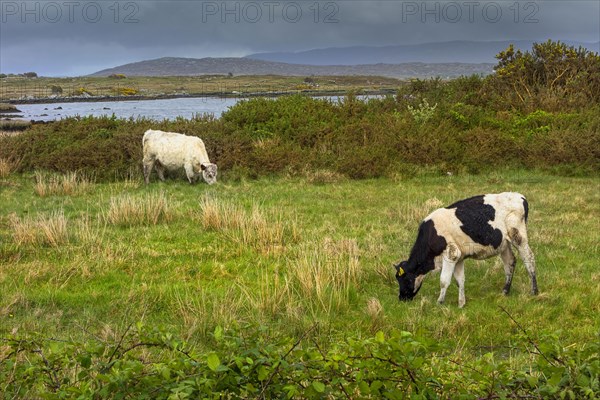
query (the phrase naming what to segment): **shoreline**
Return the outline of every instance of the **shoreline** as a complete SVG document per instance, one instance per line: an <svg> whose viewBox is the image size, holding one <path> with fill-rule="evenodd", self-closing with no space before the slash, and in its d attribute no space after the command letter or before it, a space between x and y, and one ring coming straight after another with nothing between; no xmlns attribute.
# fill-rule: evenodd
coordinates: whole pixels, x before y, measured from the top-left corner
<svg viewBox="0 0 600 400"><path fill-rule="evenodd" d="M223 98L233 98L278 97L288 95L301 94L313 97L340 96L344 96L351 92L347 90L303 90L301 91L254 92L248 93L218 92L214 92L187 94L169 94L148 96L144 95L120 96L103 96L81 97L51 97L20 99L6 99L1 101L11 104L43 104L66 103L89 102L110 102L133 101L142 101L159 100L183 98L204 98L208 97ZM355 94L364 95L384 95L396 93L397 89L379 89L377 90L360 90Z"/></svg>

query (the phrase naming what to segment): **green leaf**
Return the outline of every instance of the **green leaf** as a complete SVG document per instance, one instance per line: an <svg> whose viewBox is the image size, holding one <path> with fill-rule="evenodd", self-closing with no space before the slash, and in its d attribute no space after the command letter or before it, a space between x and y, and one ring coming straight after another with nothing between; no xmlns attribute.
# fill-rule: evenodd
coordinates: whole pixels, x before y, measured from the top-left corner
<svg viewBox="0 0 600 400"><path fill-rule="evenodd" d="M316 392L321 393L323 393L325 390L325 386L322 382L314 381L313 383L312 381L312 386Z"/></svg>
<svg viewBox="0 0 600 400"><path fill-rule="evenodd" d="M216 372L219 367L221 364L220 360L216 353L211 353L207 358L207 364L210 369L215 372Z"/></svg>
<svg viewBox="0 0 600 400"><path fill-rule="evenodd" d="M258 377L259 381L264 381L269 375L269 371L265 366L261 365L258 369Z"/></svg>
<svg viewBox="0 0 600 400"><path fill-rule="evenodd" d="M90 368L92 361L90 356L86 354L80 357L79 360L81 367L85 368L86 369Z"/></svg>
<svg viewBox="0 0 600 400"><path fill-rule="evenodd" d="M370 394L370 388L367 382L364 381L360 381L358 384L359 389L361 392L361 393L365 395Z"/></svg>
<svg viewBox="0 0 600 400"><path fill-rule="evenodd" d="M220 326L216 326L214 332L214 336L215 340L219 341L222 339L223 335L223 328Z"/></svg>

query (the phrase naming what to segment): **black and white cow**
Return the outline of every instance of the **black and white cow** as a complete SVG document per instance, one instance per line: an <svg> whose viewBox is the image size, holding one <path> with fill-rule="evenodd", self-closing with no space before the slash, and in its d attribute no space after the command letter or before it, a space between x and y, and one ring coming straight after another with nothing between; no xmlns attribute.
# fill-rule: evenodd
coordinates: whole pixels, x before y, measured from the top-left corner
<svg viewBox="0 0 600 400"><path fill-rule="evenodd" d="M465 303L464 284L464 258L485 259L499 254L503 262L506 278L503 291L506 295L510 291L516 260L511 247L515 247L523 260L531 279L531 291L535 296L538 292L534 256L528 244L526 224L528 216L528 203L524 196L518 193L504 192L506 193L480 195L459 201L447 207L435 210L424 219L420 225L417 237L408 259L395 266L400 300L411 300L419 290L426 274L431 271L441 269L439 304L444 302L447 289L451 282L452 276L456 279L459 289L458 307L463 307Z"/></svg>

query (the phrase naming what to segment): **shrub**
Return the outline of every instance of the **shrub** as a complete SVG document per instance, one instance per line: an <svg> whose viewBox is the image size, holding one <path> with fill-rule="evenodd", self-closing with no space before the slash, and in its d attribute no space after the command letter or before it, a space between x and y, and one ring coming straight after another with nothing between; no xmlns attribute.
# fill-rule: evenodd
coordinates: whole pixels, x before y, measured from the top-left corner
<svg viewBox="0 0 600 400"><path fill-rule="evenodd" d="M587 106L591 102L600 102L600 58L598 54L581 47L577 49L560 42L549 41L542 43L535 43L530 51L521 52L512 45L497 55L498 63L495 68L496 73L488 78L489 86L499 94L509 106L518 107L522 110L530 110L535 107L543 107L553 111L567 108Z"/></svg>
<svg viewBox="0 0 600 400"><path fill-rule="evenodd" d="M51 93L54 95L62 95L63 91L63 89L61 86L57 85L51 85L50 90L51 88Z"/></svg>
<svg viewBox="0 0 600 400"><path fill-rule="evenodd" d="M120 87L116 88L112 88L113 93L114 93L119 96L130 96L138 94L138 90L134 88L128 87Z"/></svg>
<svg viewBox="0 0 600 400"><path fill-rule="evenodd" d="M0 391L11 398L86 398L107 399L128 397L161 399L176 398L298 398L312 399L333 398L474 398L595 399L600 391L600 344L596 340L579 346L568 345L558 340L555 335L543 334L535 343L526 335L518 335L511 345L511 354L519 352L530 359L523 369L515 368L509 358L489 352L474 360L454 359L448 356L449 346L406 331L378 332L369 337L349 337L326 348L311 337L314 326L295 338L275 336L266 329L249 326L227 331L218 326L213 331L210 350L202 351L160 327L146 326L140 323L112 341L97 339L94 335L85 343L66 339L46 338L33 334L26 337L10 337L3 339L5 368L0 369ZM371 307L375 319L379 308L375 301Z"/></svg>
<svg viewBox="0 0 600 400"><path fill-rule="evenodd" d="M126 75L124 74L112 74L108 76L108 78L113 79L125 79L126 77Z"/></svg>
<svg viewBox="0 0 600 400"><path fill-rule="evenodd" d="M91 96L93 95L92 91L84 87L79 87L73 91L73 95L76 96L82 96L87 95Z"/></svg>
<svg viewBox="0 0 600 400"><path fill-rule="evenodd" d="M432 106L429 105L428 101L424 98L415 108L409 104L407 107L410 113L414 119L417 123L421 124L426 122L433 117L435 110L437 106L437 103Z"/></svg>

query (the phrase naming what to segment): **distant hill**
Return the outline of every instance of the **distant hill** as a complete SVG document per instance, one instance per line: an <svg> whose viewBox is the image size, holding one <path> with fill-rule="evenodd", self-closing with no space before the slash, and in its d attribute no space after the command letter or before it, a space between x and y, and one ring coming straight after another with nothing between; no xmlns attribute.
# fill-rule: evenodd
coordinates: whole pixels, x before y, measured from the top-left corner
<svg viewBox="0 0 600 400"><path fill-rule="evenodd" d="M456 41L429 43L414 45L371 46L337 47L295 52L276 52L251 54L245 57L250 59L297 64L320 65L344 65L375 64L379 63L392 64L420 62L427 63L496 63L495 55L506 48L512 43L517 48L524 50L531 49L534 41L529 40L513 41L480 42L476 41ZM600 42L589 43L569 41L563 43L577 47L581 46L595 52L600 52Z"/></svg>
<svg viewBox="0 0 600 400"><path fill-rule="evenodd" d="M226 75L230 73L236 75L328 76L354 75L371 76L380 76L398 78L423 78L439 76L443 78L450 78L463 75L480 74L484 75L492 73L494 64L488 63L471 64L465 63L423 63L419 62L396 64L381 63L377 64L351 65L317 65L295 64L260 60L249 58L184 58L167 57L137 62L102 70L89 76L108 76L112 74L124 74L128 76L185 76L208 75Z"/></svg>

